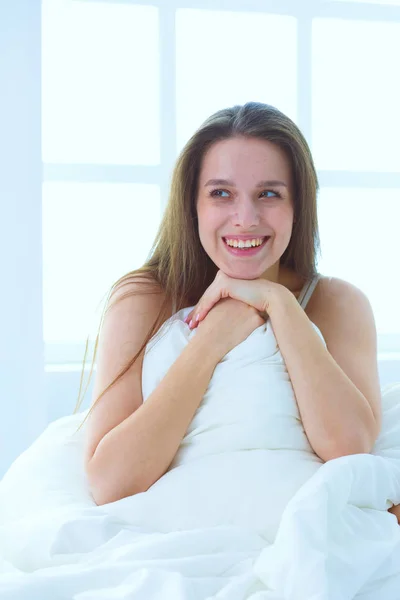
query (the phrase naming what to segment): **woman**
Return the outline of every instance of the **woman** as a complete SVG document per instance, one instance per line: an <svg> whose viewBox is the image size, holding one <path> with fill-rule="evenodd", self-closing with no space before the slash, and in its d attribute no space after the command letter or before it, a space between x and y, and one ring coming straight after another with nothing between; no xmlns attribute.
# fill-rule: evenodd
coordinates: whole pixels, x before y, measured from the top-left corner
<svg viewBox="0 0 400 600"><path fill-rule="evenodd" d="M325 461L347 454L371 452L380 430L381 412L375 325L369 301L359 289L340 279L318 276L315 265L318 240L316 197L318 184L313 161L306 141L295 124L275 108L259 103L251 103L215 112L193 135L178 158L173 175L170 198L148 261L142 268L127 275L114 284L101 331L97 372L94 393L97 398L90 411L86 440L85 467L95 503L106 504L147 490L166 473L201 402L216 367L223 357L269 318L291 382L306 436L316 455ZM150 339L173 314L185 307L192 307L186 323L197 332L144 404L142 395L141 373L145 349ZM314 291L306 306L298 302L311 282ZM323 334L324 345L314 326Z"/></svg>

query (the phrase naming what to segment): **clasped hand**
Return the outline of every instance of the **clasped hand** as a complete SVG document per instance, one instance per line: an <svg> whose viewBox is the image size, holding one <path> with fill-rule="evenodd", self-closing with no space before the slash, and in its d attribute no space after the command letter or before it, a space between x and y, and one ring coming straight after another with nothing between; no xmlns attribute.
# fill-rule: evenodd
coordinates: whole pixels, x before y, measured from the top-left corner
<svg viewBox="0 0 400 600"><path fill-rule="evenodd" d="M264 319L269 314L273 300L283 290L287 290L282 285L260 278L251 280L237 279L230 277L219 269L213 282L206 290L196 305L185 319L185 321L192 330L205 318L214 305L224 298L230 298L239 300L255 308Z"/></svg>

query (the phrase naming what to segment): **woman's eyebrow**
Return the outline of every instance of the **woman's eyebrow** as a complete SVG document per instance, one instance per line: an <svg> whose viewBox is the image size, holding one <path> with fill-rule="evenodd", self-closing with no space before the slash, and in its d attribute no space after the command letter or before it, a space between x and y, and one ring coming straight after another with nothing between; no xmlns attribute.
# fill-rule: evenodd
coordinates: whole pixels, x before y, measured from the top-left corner
<svg viewBox="0 0 400 600"><path fill-rule="evenodd" d="M210 186L221 185L227 185L235 187L235 183L231 180L223 179L210 179L205 183L204 187ZM278 186L287 187L286 183L280 180L264 180L259 182L255 187L260 188L271 186Z"/></svg>

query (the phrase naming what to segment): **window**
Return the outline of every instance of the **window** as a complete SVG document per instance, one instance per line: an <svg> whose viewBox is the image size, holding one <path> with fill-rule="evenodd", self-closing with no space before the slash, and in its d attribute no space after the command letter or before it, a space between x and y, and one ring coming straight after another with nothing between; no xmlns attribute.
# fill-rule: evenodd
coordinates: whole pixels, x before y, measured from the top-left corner
<svg viewBox="0 0 400 600"><path fill-rule="evenodd" d="M396 236L400 213L400 162L398 157L400 86L397 74L400 51L400 0L311 2L255 0L250 4L245 0L215 1L212 10L199 1L99 2L84 0L43 0L43 173L44 331L47 365L81 364L87 335L97 333L93 315L113 282L145 261L167 199L169 179L174 160L188 138L207 116L222 107L255 99L275 105L297 122L311 145L320 180L319 213L322 245L321 272L347 279L365 291L374 307L381 353L400 352L400 321L393 274L397 263Z"/></svg>

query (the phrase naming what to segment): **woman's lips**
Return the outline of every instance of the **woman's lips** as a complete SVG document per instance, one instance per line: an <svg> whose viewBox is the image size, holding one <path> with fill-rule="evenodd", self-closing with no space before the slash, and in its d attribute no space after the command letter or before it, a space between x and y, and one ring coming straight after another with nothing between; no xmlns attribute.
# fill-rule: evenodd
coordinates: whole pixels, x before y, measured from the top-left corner
<svg viewBox="0 0 400 600"><path fill-rule="evenodd" d="M259 252L265 247L269 240L271 236L266 236L263 241L261 245L249 248L242 248L229 246L226 242L224 237L223 239L222 237L224 245L228 252L235 256L245 257L248 256L250 257L255 255Z"/></svg>

